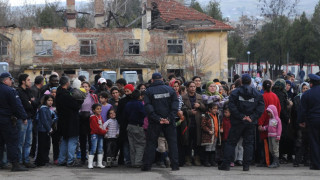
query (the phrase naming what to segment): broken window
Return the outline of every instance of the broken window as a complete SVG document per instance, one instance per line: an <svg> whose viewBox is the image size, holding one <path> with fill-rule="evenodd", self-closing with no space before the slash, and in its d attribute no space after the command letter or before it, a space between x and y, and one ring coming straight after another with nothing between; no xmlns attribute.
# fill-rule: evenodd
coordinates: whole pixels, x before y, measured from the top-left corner
<svg viewBox="0 0 320 180"><path fill-rule="evenodd" d="M0 41L0 55L7 55L8 43L7 41L1 40Z"/></svg>
<svg viewBox="0 0 320 180"><path fill-rule="evenodd" d="M183 40L179 39L169 39L167 42L168 54L182 54L183 52Z"/></svg>
<svg viewBox="0 0 320 180"><path fill-rule="evenodd" d="M140 40L136 39L131 39L127 40L124 40L124 54L127 55L139 55L140 53Z"/></svg>
<svg viewBox="0 0 320 180"><path fill-rule="evenodd" d="M35 52L36 56L50 56L54 55L52 53L52 41L50 40L38 40L37 42L36 40Z"/></svg>
<svg viewBox="0 0 320 180"><path fill-rule="evenodd" d="M96 55L96 42L95 44L94 40L81 40L80 45L80 55Z"/></svg>

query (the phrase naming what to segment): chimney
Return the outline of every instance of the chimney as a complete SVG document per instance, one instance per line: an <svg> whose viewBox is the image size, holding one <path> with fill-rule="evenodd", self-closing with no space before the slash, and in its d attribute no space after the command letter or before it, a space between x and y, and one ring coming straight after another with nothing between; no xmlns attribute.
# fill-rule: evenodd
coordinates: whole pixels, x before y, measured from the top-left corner
<svg viewBox="0 0 320 180"><path fill-rule="evenodd" d="M67 8L66 13L67 23L67 27L76 28L76 17L75 4L75 0L67 0Z"/></svg>
<svg viewBox="0 0 320 180"><path fill-rule="evenodd" d="M143 10L142 14L144 14L142 18L142 29L150 29L151 27L151 1L149 0L142 0L141 4L142 6L142 12Z"/></svg>
<svg viewBox="0 0 320 180"><path fill-rule="evenodd" d="M97 28L103 27L104 25L104 14L105 16L104 9L104 0L95 0L94 3L95 14L94 19L95 23L94 27Z"/></svg>

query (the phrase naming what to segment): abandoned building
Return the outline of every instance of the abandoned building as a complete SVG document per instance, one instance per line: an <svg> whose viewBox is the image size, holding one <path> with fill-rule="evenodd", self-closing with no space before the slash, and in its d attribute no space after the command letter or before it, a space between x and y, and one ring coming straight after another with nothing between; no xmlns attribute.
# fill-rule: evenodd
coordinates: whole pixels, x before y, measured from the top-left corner
<svg viewBox="0 0 320 180"><path fill-rule="evenodd" d="M76 28L76 21L75 0L67 0L67 27L61 28L38 28L26 29L14 27L0 29L0 49L1 61L9 62L10 72L24 72L30 74L32 78L43 73L49 74L53 71L75 77L81 70L88 71L91 75L104 71L116 71L119 79L123 71L131 70L136 71L140 76L140 80L149 81L153 72L158 71L167 75L174 73L179 76L183 76L189 79L195 74L204 77L208 80L215 78L226 80L228 71L227 59L227 34L232 27L184 5L182 0L141 0L143 11L141 17L142 27L138 29L129 27L117 28L106 28L107 15L104 11L104 0L95 0L95 28Z"/></svg>

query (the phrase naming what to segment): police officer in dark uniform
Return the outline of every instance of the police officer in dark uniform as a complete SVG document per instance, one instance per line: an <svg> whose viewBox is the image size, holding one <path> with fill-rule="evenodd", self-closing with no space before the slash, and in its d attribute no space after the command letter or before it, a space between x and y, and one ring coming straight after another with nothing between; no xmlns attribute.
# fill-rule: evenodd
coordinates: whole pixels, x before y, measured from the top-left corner
<svg viewBox="0 0 320 180"><path fill-rule="evenodd" d="M244 74L241 79L243 85L238 88L232 92L229 98L229 107L231 115L230 119L231 123L231 127L228 138L226 144L224 148L224 154L223 163L219 166L219 170L230 170L230 164L234 159L235 147L240 138L243 137L243 146L244 150L243 165L243 171L248 171L250 163L251 163L254 149L254 144L255 130L258 120L264 111L264 102L263 97L254 87L250 86L251 82L251 78L249 74Z"/></svg>
<svg viewBox="0 0 320 180"><path fill-rule="evenodd" d="M301 113L299 114L298 121L300 126L303 127L307 127L309 136L310 150L310 158L311 160L310 169L315 170L320 170L320 76L313 74L309 74L310 81L310 85L311 89L307 91L302 95L301 100L300 109L301 107Z"/></svg>
<svg viewBox="0 0 320 180"><path fill-rule="evenodd" d="M19 135L18 128L16 124L17 122L17 118L27 120L27 115L22 105L19 97L15 89L11 88L13 79L10 73L5 72L0 75L0 95L1 93L0 100L0 135L6 145L7 149L7 153L8 159L12 164L12 171L27 171L28 169L21 167L18 162L19 161L18 157L19 157L18 141Z"/></svg>
<svg viewBox="0 0 320 180"><path fill-rule="evenodd" d="M178 158L177 137L175 123L175 118L177 114L179 103L177 96L174 90L170 87L165 85L162 77L160 73L154 73L152 76L152 83L148 89L147 89L144 97L145 109L147 113L149 122L148 130L146 140L146 146L144 154L143 161L142 171L151 171L151 166L154 161L156 149L158 144L158 138L162 130L168 143L170 161L172 170L179 170Z"/></svg>

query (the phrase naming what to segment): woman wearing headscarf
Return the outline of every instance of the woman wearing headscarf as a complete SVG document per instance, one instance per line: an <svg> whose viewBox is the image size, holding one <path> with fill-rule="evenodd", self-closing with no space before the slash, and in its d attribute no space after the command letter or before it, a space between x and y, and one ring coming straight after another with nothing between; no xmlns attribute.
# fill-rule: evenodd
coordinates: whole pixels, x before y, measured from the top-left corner
<svg viewBox="0 0 320 180"><path fill-rule="evenodd" d="M286 154L288 154L293 147L290 147L287 133L288 133L287 129L290 121L290 117L288 111L287 112L288 101L288 97L286 89L286 83L284 79L277 79L275 82L273 87L272 88L272 92L276 94L278 97L280 102L281 108L280 117L282 125L282 132L281 137L279 150L280 154L279 158L281 164L285 164L287 163L287 159L283 156Z"/></svg>
<svg viewBox="0 0 320 180"><path fill-rule="evenodd" d="M295 159L293 165L295 167L299 167L299 164L303 163L307 167L310 163L309 155L310 155L309 147L308 132L306 127L300 127L298 121L297 123L297 118L301 111L300 106L301 102L300 101L303 94L305 92L310 89L310 87L309 83L305 82L304 82L300 85L299 90L300 93L296 96L295 96L293 100L292 115L292 122L294 126L296 138L295 136Z"/></svg>

